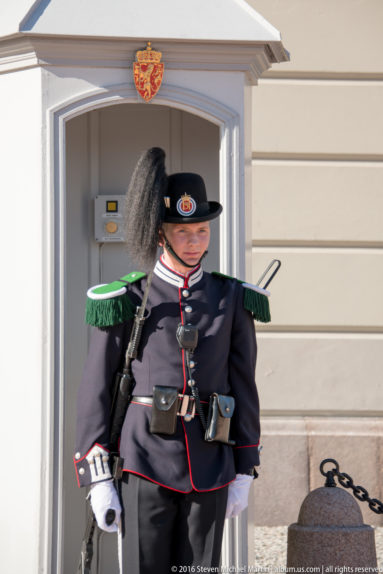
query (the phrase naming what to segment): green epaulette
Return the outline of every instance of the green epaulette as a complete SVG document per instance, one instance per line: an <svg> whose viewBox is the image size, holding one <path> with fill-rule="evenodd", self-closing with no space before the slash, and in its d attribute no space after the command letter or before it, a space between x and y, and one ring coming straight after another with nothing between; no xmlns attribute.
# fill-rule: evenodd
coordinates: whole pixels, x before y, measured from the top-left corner
<svg viewBox="0 0 383 574"><path fill-rule="evenodd" d="M97 327L105 327L115 325L121 323L134 317L135 311L135 307L128 295L126 285L131 284L145 277L147 273L134 271L116 281L107 284L97 285L89 289L87 293L86 311L85 320L87 324Z"/></svg>
<svg viewBox="0 0 383 574"><path fill-rule="evenodd" d="M270 292L256 285L250 284L224 274L217 272L213 272L212 275L228 279L233 279L241 283L244 289L244 299L243 303L245 309L252 313L253 317L260 322L267 323L271 321L269 301Z"/></svg>

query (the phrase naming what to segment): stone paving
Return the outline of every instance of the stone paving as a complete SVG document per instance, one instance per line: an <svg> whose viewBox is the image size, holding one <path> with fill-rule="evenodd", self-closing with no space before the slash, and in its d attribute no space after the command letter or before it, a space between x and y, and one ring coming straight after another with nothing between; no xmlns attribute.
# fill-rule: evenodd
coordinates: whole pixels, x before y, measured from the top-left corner
<svg viewBox="0 0 383 574"><path fill-rule="evenodd" d="M287 539L287 527L256 527L254 530L254 553L255 557L254 564L257 568L263 569L273 570L277 572L283 572L283 569L286 565ZM375 527L375 538L378 566L380 572L383 572L383 527Z"/></svg>

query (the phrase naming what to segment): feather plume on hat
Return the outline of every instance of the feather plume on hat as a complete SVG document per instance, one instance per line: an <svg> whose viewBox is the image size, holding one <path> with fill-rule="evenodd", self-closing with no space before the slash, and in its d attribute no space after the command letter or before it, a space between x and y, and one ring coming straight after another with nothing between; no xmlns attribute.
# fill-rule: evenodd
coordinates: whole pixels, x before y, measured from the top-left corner
<svg viewBox="0 0 383 574"><path fill-rule="evenodd" d="M131 258L143 269L149 269L153 267L157 253L159 234L159 230L163 221L165 208L164 199L167 190L168 180L165 168L165 152L161 148L153 147L143 153L139 159L133 173L125 199L124 214L124 224L127 249Z"/></svg>

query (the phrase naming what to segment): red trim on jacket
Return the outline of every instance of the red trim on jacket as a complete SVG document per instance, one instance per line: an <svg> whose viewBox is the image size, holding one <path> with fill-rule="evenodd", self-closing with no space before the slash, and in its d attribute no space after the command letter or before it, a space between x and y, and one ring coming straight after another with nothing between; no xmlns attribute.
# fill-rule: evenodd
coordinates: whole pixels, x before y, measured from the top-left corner
<svg viewBox="0 0 383 574"><path fill-rule="evenodd" d="M103 449L109 453L110 453L110 450L106 447L105 447L100 444L96 442L91 447L86 453L86 454L79 459L78 460L73 457L73 459L75 463L76 464L80 463L84 458L86 458L90 451L96 446L98 446Z"/></svg>
<svg viewBox="0 0 383 574"><path fill-rule="evenodd" d="M181 418L182 425L184 433L184 437L185 441L189 472L189 476L193 489L198 490L194 487L192 473L189 451L187 434L186 431L183 418ZM183 373L184 381L183 394L185 393L187 381L185 362L185 352L182 348L182 359ZM181 288L179 288L179 300L180 306L181 322L182 326L184 324L184 320L181 302L182 304L181 293Z"/></svg>
<svg viewBox="0 0 383 574"><path fill-rule="evenodd" d="M183 387L182 394L185 394L186 388L186 384L187 380L185 366L185 356L184 349L181 350L182 357L182 361L183 373L184 383ZM181 324L184 325L184 319L182 307L181 289L180 286L178 290L179 294L179 300L180 310Z"/></svg>
<svg viewBox="0 0 383 574"><path fill-rule="evenodd" d="M193 482L192 472L191 465L190 455L189 450L188 440L185 425L183 419L183 417L181 420L184 432L185 441L187 457L188 461L189 473L190 480L193 488L195 490L197 490Z"/></svg>
<svg viewBox="0 0 383 574"><path fill-rule="evenodd" d="M253 445L246 445L234 446L234 448L245 448L258 447L260 442L261 441L257 441L259 442Z"/></svg>
<svg viewBox="0 0 383 574"><path fill-rule="evenodd" d="M79 489L80 487L81 489L81 486L78 473L76 464L75 462L75 467L76 477Z"/></svg>
<svg viewBox="0 0 383 574"><path fill-rule="evenodd" d="M203 490L199 490L194 487L190 490L186 491L179 490L169 486L163 484L145 475L135 471L123 468L123 472L126 472L134 474L148 480L153 483L170 490L184 494L189 494L193 492L193 491L200 492L209 492L213 491L218 490L227 486L233 482L234 482L235 478L232 480L228 482L223 485L210 489Z"/></svg>

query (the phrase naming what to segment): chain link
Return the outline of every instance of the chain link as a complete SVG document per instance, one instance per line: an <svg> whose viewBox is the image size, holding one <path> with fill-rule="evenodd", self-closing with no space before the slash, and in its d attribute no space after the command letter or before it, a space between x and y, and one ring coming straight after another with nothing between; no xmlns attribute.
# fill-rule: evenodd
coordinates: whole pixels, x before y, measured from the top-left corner
<svg viewBox="0 0 383 574"><path fill-rule="evenodd" d="M383 514L383 503L379 500L375 498L370 498L367 490L363 486L355 485L351 476L346 473L340 472L338 462L334 459L324 459L320 465L320 473L327 478L326 482L326 486L336 486L334 480L334 476L336 476L340 485L347 489L351 488L355 497L362 502L367 501L370 509L377 514ZM326 463L331 463L335 465L335 468L324 472L324 467Z"/></svg>

